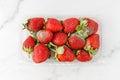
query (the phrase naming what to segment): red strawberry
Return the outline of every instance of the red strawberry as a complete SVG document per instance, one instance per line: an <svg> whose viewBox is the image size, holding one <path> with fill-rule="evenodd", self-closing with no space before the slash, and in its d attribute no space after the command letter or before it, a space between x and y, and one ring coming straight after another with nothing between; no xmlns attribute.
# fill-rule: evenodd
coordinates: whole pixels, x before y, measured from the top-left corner
<svg viewBox="0 0 120 80"><path fill-rule="evenodd" d="M91 19L87 18L84 19L87 20L87 24L89 24L85 27L89 30L89 34L88 32L89 35L96 33L98 30L98 23Z"/></svg>
<svg viewBox="0 0 120 80"><path fill-rule="evenodd" d="M28 36L24 42L23 43L23 47L22 45L23 50L29 54L32 52L35 45L35 42L32 36Z"/></svg>
<svg viewBox="0 0 120 80"><path fill-rule="evenodd" d="M45 61L49 58L50 54L50 52L48 48L43 44L39 44L35 46L34 49L32 56L33 61L36 63L40 63Z"/></svg>
<svg viewBox="0 0 120 80"><path fill-rule="evenodd" d="M62 47L58 47L56 52L55 55L56 53L55 57L61 62L70 62L74 60L75 58L75 56L73 52L66 46L60 46Z"/></svg>
<svg viewBox="0 0 120 80"><path fill-rule="evenodd" d="M98 23L93 20L89 18L80 18L80 25L78 25L76 29L78 34L82 37L85 38L92 34L96 33L98 30Z"/></svg>
<svg viewBox="0 0 120 80"><path fill-rule="evenodd" d="M41 31L37 32L37 36L38 40L42 43L46 43L50 42L53 36L53 33L51 31L47 30L39 30Z"/></svg>
<svg viewBox="0 0 120 80"><path fill-rule="evenodd" d="M79 20L76 18L69 18L63 21L64 31L66 33L73 33L74 32L76 28L79 23Z"/></svg>
<svg viewBox="0 0 120 80"><path fill-rule="evenodd" d="M78 50L76 56L77 54L77 60L78 60L82 62L90 61L92 58L92 57L87 51L83 50Z"/></svg>
<svg viewBox="0 0 120 80"><path fill-rule="evenodd" d="M61 22L54 18L49 18L46 24L46 29L51 31L54 32L61 31L63 28L62 24L60 23Z"/></svg>
<svg viewBox="0 0 120 80"><path fill-rule="evenodd" d="M45 22L44 18L32 18L30 19L29 19L27 23L24 24L24 28L29 30L33 32L37 32L38 31L44 26L44 22Z"/></svg>
<svg viewBox="0 0 120 80"><path fill-rule="evenodd" d="M91 36L87 38L85 47L83 48L86 50L92 54L92 55L96 54L96 53L98 50L100 46L99 35L98 34L95 34L91 35Z"/></svg>
<svg viewBox="0 0 120 80"><path fill-rule="evenodd" d="M83 48L85 44L85 40L76 34L73 34L69 37L68 42L69 46L73 49L78 49Z"/></svg>
<svg viewBox="0 0 120 80"><path fill-rule="evenodd" d="M59 45L57 46L64 45L66 43L67 39L67 35L65 33L61 32L58 32L54 34L52 41L54 44Z"/></svg>

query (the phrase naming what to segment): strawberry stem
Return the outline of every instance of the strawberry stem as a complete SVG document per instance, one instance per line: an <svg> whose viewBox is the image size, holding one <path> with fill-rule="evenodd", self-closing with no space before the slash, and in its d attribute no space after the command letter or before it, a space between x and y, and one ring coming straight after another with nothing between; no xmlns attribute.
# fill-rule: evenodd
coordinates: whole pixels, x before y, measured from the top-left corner
<svg viewBox="0 0 120 80"><path fill-rule="evenodd" d="M38 41L37 36L35 32L31 32L30 30L30 33L33 37L37 45L38 42L39 44L39 39Z"/></svg>
<svg viewBox="0 0 120 80"><path fill-rule="evenodd" d="M52 47L56 49L58 47L56 45L51 42L49 42L48 47Z"/></svg>
<svg viewBox="0 0 120 80"><path fill-rule="evenodd" d="M57 46L51 42L50 41L47 45L50 50L54 52L56 52Z"/></svg>
<svg viewBox="0 0 120 80"><path fill-rule="evenodd" d="M23 24L24 28L22 29L28 29L28 24L29 20L28 20Z"/></svg>
<svg viewBox="0 0 120 80"><path fill-rule="evenodd" d="M88 32L89 32L87 28L83 28L83 29L76 32L80 37L84 38L84 39L88 37Z"/></svg>
<svg viewBox="0 0 120 80"><path fill-rule="evenodd" d="M51 48L49 48L51 51L55 52L57 51Z"/></svg>

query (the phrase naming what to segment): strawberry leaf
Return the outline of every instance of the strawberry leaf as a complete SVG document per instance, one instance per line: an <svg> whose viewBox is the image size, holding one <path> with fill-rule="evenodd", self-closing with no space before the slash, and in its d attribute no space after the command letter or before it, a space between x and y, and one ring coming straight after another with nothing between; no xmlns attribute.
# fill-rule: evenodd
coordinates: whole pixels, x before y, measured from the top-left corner
<svg viewBox="0 0 120 80"><path fill-rule="evenodd" d="M84 27L88 25L87 19L86 21L84 18L80 18L80 23L76 28L76 33L81 37L85 39L87 36L88 38L88 32L89 32L87 28Z"/></svg>
<svg viewBox="0 0 120 80"><path fill-rule="evenodd" d="M87 51L91 50L90 49L90 46L86 46L83 48Z"/></svg>
<svg viewBox="0 0 120 80"><path fill-rule="evenodd" d="M80 50L77 50L76 55L79 55L80 54Z"/></svg>
<svg viewBox="0 0 120 80"><path fill-rule="evenodd" d="M80 25L83 27L88 25L87 19L86 21L85 18L80 18Z"/></svg>
<svg viewBox="0 0 120 80"><path fill-rule="evenodd" d="M96 54L98 50L99 49L93 49L93 47L89 46L85 46L84 49L90 53L92 55L96 55Z"/></svg>
<svg viewBox="0 0 120 80"><path fill-rule="evenodd" d="M96 54L98 50L96 48L95 50L91 48L89 52L93 55L97 55Z"/></svg>
<svg viewBox="0 0 120 80"><path fill-rule="evenodd" d="M76 27L76 31L78 31L82 29L86 26L88 25L87 19L86 21L84 18L80 18L80 24Z"/></svg>
<svg viewBox="0 0 120 80"><path fill-rule="evenodd" d="M49 44L46 45L48 46L46 47L51 48L51 45Z"/></svg>
<svg viewBox="0 0 120 80"><path fill-rule="evenodd" d="M23 25L24 26L23 30L26 29L28 30L28 25L29 19L27 20L26 21Z"/></svg>
<svg viewBox="0 0 120 80"><path fill-rule="evenodd" d="M82 28L81 24L80 26L79 24L76 28L77 31L81 30Z"/></svg>
<svg viewBox="0 0 120 80"><path fill-rule="evenodd" d="M88 37L88 31L89 33L88 29L84 28L83 29L76 32L80 37L84 38L84 39Z"/></svg>
<svg viewBox="0 0 120 80"><path fill-rule="evenodd" d="M33 50L33 48L29 47L23 47L23 50L29 54L31 54Z"/></svg>

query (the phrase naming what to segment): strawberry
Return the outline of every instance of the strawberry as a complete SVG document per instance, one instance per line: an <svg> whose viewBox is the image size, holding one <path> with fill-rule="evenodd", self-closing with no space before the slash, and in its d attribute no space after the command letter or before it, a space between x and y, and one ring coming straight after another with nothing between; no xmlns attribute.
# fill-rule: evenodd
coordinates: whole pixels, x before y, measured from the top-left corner
<svg viewBox="0 0 120 80"><path fill-rule="evenodd" d="M74 32L76 28L79 23L79 20L76 18L69 18L63 21L64 31L66 33L73 33Z"/></svg>
<svg viewBox="0 0 120 80"><path fill-rule="evenodd" d="M62 24L60 23L61 22L54 18L49 18L46 24L46 29L51 31L54 32L61 31L63 28Z"/></svg>
<svg viewBox="0 0 120 80"><path fill-rule="evenodd" d="M80 23L77 27L77 29L76 27L77 32L81 37L86 38L91 35L97 32L98 30L98 23L93 20L89 18L80 18Z"/></svg>
<svg viewBox="0 0 120 80"><path fill-rule="evenodd" d="M87 24L89 24L85 27L89 30L88 36L89 35L96 33L98 30L98 23L91 19L87 18L84 19L87 20Z"/></svg>
<svg viewBox="0 0 120 80"><path fill-rule="evenodd" d="M56 51L55 56L60 62L70 62L74 60L75 58L75 56L73 52L72 53L72 49L71 51L67 46L60 46L62 47L58 47Z"/></svg>
<svg viewBox="0 0 120 80"><path fill-rule="evenodd" d="M58 46L54 44L51 42L48 44L47 43L48 48L55 53L55 57L58 61L63 62L70 62L74 60L75 58L75 56L71 49L70 49L66 46L65 45L61 46Z"/></svg>
<svg viewBox="0 0 120 80"><path fill-rule="evenodd" d="M22 45L23 50L29 54L32 52L35 45L35 42L32 36L28 36L24 42L23 43L23 47Z"/></svg>
<svg viewBox="0 0 120 80"><path fill-rule="evenodd" d="M48 48L43 44L39 44L35 46L34 49L32 56L33 61L36 63L40 63L45 61L49 58L50 54L50 52Z"/></svg>
<svg viewBox="0 0 120 80"><path fill-rule="evenodd" d="M91 35L91 36L87 38L86 43L84 49L93 55L95 55L98 50L100 46L99 35L98 34L95 34Z"/></svg>
<svg viewBox="0 0 120 80"><path fill-rule="evenodd" d="M51 31L47 30L41 30L37 32L37 39L42 43L47 43L51 41L53 36L53 33Z"/></svg>
<svg viewBox="0 0 120 80"><path fill-rule="evenodd" d="M61 32L58 32L54 34L52 41L54 44L60 46L60 45L64 45L66 43L67 39L67 35L65 33Z"/></svg>
<svg viewBox="0 0 120 80"><path fill-rule="evenodd" d="M77 50L75 49L80 49L84 47L85 43L85 40L78 35L74 33L74 34L71 35L68 40L68 43L71 48Z"/></svg>
<svg viewBox="0 0 120 80"><path fill-rule="evenodd" d="M77 60L78 60L82 62L90 61L92 58L92 57L87 51L83 50L78 50L76 54L77 56Z"/></svg>
<svg viewBox="0 0 120 80"><path fill-rule="evenodd" d="M26 29L30 31L35 32L39 31L44 25L45 20L43 19L45 18L32 18L30 19L29 19L27 23L24 24L24 29Z"/></svg>

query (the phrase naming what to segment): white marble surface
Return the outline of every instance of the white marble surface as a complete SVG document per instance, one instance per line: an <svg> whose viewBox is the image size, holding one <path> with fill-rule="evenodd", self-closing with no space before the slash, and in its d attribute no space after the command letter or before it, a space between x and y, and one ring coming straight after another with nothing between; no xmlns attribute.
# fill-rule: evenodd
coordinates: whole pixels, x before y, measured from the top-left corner
<svg viewBox="0 0 120 80"><path fill-rule="evenodd" d="M0 0L0 80L120 80L119 73L120 75L120 36L119 38L120 30L120 1L118 0ZM27 18L39 16L73 16L71 15L75 15L91 17L98 19L100 21L100 25L102 28L102 50L101 54L102 54L99 60L93 63L90 62L86 63L82 63L75 65L50 64L35 64L28 61L21 56L20 44L21 42L21 30L22 26L21 25L25 20Z"/></svg>

